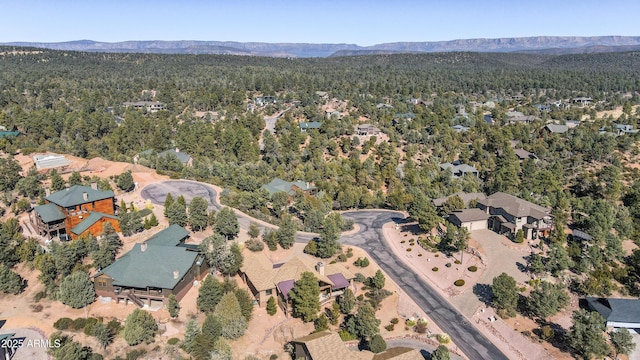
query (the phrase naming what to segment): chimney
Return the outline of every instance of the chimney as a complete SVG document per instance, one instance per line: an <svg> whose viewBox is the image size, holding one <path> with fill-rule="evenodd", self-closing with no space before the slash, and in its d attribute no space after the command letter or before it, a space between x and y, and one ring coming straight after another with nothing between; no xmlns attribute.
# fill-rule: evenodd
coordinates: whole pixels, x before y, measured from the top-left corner
<svg viewBox="0 0 640 360"><path fill-rule="evenodd" d="M91 182L91 189L96 190L98 190L98 187L97 182Z"/></svg>
<svg viewBox="0 0 640 360"><path fill-rule="evenodd" d="M175 279L179 279L179 270L175 269L174 268L173 274L173 278Z"/></svg>
<svg viewBox="0 0 640 360"><path fill-rule="evenodd" d="M310 185L310 183L308 182L306 182L306 186L307 190L309 189Z"/></svg>
<svg viewBox="0 0 640 360"><path fill-rule="evenodd" d="M177 153L181 152L180 151L180 150L177 146L175 149L176 154Z"/></svg>
<svg viewBox="0 0 640 360"><path fill-rule="evenodd" d="M45 190L45 196L47 196L47 197L51 195L51 189L48 187L46 187Z"/></svg>
<svg viewBox="0 0 640 360"><path fill-rule="evenodd" d="M83 199L84 201L88 201L88 196L87 192L83 192Z"/></svg>
<svg viewBox="0 0 640 360"><path fill-rule="evenodd" d="M318 262L316 265L316 270L320 275L324 276L325 271L324 267L324 263L322 262Z"/></svg>
<svg viewBox="0 0 640 360"><path fill-rule="evenodd" d="M142 242L140 245L140 248L141 252L145 252L147 249L147 244L146 242Z"/></svg>

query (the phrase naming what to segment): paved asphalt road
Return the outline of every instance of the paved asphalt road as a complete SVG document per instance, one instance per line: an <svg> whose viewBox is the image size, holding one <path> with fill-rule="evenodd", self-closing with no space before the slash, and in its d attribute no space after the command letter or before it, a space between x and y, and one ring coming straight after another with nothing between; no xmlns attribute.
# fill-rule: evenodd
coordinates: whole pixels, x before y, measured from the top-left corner
<svg viewBox="0 0 640 360"><path fill-rule="evenodd" d="M508 358L482 334L459 312L425 281L419 277L392 252L383 241L382 226L387 222L403 222L404 214L392 211L372 210L362 210L343 213L343 217L353 219L360 229L356 234L341 236L342 244L353 245L363 248L402 289L435 321L442 330L450 335L461 351L465 353L471 360L482 359L506 359ZM219 210L221 206L215 202L216 194L214 189L201 183L177 180L160 182L148 185L141 190L141 196L146 199L150 199L155 204L163 205L167 193L184 195L188 203L193 196L201 196L208 200L212 207ZM243 229L247 229L251 219L243 215L239 215L239 223ZM297 233L296 242L308 242L313 236Z"/></svg>
<svg viewBox="0 0 640 360"><path fill-rule="evenodd" d="M385 245L381 228L386 222L403 222L404 214L398 212L380 211L371 210L343 213L343 217L353 219L360 227L360 231L354 235L343 236L341 240L343 244L353 245L365 249L378 264L417 304L421 309L425 311L442 330L450 335L461 351L471 359L509 359L482 334L461 314L435 290L427 283L413 272L410 268L397 258L393 252Z"/></svg>

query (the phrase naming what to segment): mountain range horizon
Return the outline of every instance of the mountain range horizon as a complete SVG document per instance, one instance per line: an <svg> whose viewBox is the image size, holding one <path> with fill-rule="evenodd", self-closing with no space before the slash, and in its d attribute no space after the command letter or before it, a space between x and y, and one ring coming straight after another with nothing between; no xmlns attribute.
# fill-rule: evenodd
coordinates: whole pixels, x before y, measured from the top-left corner
<svg viewBox="0 0 640 360"><path fill-rule="evenodd" d="M610 35L608 36L545 36L462 39L443 41L405 42L394 42L363 46L345 43L315 43L255 42L187 40L135 40L115 42L104 42L85 39L60 42L4 42L0 45L41 48L72 51L177 54L220 54L277 57L319 57L406 53L463 52L520 52L557 55L564 54L631 51L640 50L640 36L624 36Z"/></svg>

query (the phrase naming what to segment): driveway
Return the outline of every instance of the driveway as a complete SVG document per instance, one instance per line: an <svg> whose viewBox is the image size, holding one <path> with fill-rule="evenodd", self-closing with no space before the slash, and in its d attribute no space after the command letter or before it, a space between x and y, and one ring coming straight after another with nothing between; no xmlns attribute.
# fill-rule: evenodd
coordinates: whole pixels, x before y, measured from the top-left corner
<svg viewBox="0 0 640 360"><path fill-rule="evenodd" d="M478 308L484 305L479 296L487 299L491 297L489 287L492 283L494 278L504 272L512 276L519 283L523 283L531 278L523 271L527 263L525 257L531 254L523 249L518 249L505 246L505 237L487 229L471 231L471 237L476 240L482 249L485 255L485 269L478 281L474 291L468 291L451 299L451 302L464 314L470 318L474 315Z"/></svg>
<svg viewBox="0 0 640 360"><path fill-rule="evenodd" d="M153 203L159 205L164 205L167 194L171 193L174 199L181 195L183 196L188 204L193 198L198 196L204 198L209 204L209 209L221 210L221 206L217 203L216 199L217 193L213 188L204 184L196 182L183 180L170 180L153 183L146 186L141 190L141 195L144 199L148 199Z"/></svg>
<svg viewBox="0 0 640 360"><path fill-rule="evenodd" d="M398 223L403 222L404 214L397 212L374 210L363 210L361 211L343 213L343 217L352 219L359 225L360 231L355 234L342 236L341 240L343 244L353 245L363 248L392 279L400 287L433 319L443 331L449 334L462 352L472 359L508 359L505 355L468 321L466 317L458 311L422 278L418 276L388 248L382 233L382 226L386 223L392 221Z"/></svg>

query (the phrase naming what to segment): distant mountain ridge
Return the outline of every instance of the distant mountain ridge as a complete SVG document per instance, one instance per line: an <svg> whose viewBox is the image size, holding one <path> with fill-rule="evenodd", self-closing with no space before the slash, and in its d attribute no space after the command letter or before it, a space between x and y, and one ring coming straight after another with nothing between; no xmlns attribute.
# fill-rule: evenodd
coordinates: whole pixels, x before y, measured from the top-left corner
<svg viewBox="0 0 640 360"><path fill-rule="evenodd" d="M386 43L369 46L361 46L354 44L269 43L256 42L204 41L185 40L175 41L129 41L109 43L86 40L53 43L35 42L16 42L0 43L0 45L19 46L64 50L95 52L124 52L182 54L221 54L284 57L313 57L346 56L393 53L442 52L464 51L473 52L531 52L541 54L559 54L597 52L611 52L637 50L640 45L640 36L592 36L588 37L570 36L538 36L532 37L484 39L485 38L424 42L402 42Z"/></svg>

